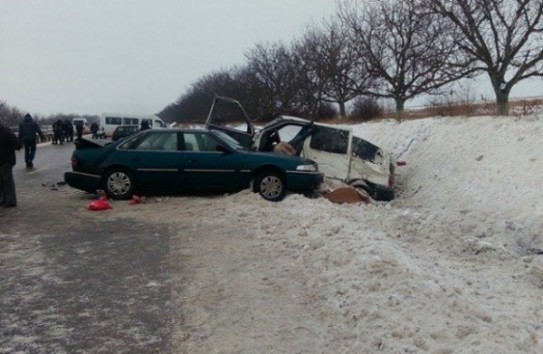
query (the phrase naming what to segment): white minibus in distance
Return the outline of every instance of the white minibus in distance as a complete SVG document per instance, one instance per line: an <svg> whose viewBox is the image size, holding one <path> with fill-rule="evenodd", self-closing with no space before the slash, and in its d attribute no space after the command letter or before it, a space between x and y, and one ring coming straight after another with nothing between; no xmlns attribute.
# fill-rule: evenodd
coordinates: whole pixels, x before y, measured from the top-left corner
<svg viewBox="0 0 543 354"><path fill-rule="evenodd" d="M110 137L115 129L116 128L121 125L136 125L141 127L141 121L147 120L151 129L160 128L166 128L167 126L158 116L154 115L127 114L123 113L102 113L100 117L99 128L101 132L103 128L103 131L106 137Z"/></svg>

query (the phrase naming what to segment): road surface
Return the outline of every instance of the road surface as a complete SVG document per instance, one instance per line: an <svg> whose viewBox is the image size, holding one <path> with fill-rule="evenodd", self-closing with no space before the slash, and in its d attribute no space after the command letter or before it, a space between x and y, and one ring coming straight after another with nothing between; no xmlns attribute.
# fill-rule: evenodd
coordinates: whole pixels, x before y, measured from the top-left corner
<svg viewBox="0 0 543 354"><path fill-rule="evenodd" d="M165 225L121 219L107 220L86 217L90 212L85 207L94 197L74 190L62 184L64 172L70 169L70 158L74 144L54 145L47 143L38 147L33 170L26 170L22 151L18 152L14 174L17 190L18 204L16 208L0 209L0 353L170 353L170 304L169 235Z"/></svg>

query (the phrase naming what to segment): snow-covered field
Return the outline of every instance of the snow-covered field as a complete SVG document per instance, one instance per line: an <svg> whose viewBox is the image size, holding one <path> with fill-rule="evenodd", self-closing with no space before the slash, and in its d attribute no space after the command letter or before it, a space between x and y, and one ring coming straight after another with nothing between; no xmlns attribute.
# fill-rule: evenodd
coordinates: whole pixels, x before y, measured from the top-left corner
<svg viewBox="0 0 543 354"><path fill-rule="evenodd" d="M397 169L398 197L390 203L352 204L333 204L325 199L307 199L298 195L290 195L281 203L270 203L248 191L214 198L196 197L168 198L157 204L153 200L134 206L118 203L106 217L137 216L143 210L160 208L154 219L169 224L173 234L171 248L172 269L178 269L172 291L174 351L181 353L350 353L543 353L543 122L543 116L525 117L434 118L403 122L387 121L352 126L359 135L391 151L408 165Z"/></svg>

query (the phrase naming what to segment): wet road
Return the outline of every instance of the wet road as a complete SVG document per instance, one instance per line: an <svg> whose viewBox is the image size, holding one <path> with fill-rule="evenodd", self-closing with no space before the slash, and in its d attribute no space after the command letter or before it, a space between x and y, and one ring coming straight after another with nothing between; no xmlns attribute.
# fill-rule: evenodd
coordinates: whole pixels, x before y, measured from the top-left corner
<svg viewBox="0 0 543 354"><path fill-rule="evenodd" d="M63 145L40 144L34 163L36 169L30 170L25 169L22 151L18 153L14 175L17 187L18 207L0 210L0 353L170 353L170 307L169 233L165 225L139 222L129 219L102 220L98 218L88 218L81 206L93 197L74 193L69 187L55 184L63 180L63 173L70 169L69 160L74 147L71 142Z"/></svg>
<svg viewBox="0 0 543 354"><path fill-rule="evenodd" d="M63 173L71 168L70 164L70 160L74 147L74 143L66 143L62 145L53 145L49 143L38 145L36 155L34 162L35 168L30 170L25 168L24 155L24 148L17 152L17 164L13 169L14 176L18 189L24 189L31 188L33 184L39 184L49 182L57 182L63 180Z"/></svg>

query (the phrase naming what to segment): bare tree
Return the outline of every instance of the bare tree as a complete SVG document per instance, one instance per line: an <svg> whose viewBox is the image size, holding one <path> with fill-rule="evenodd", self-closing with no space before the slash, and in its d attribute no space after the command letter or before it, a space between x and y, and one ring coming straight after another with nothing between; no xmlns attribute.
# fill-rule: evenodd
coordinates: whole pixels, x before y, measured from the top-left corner
<svg viewBox="0 0 543 354"><path fill-rule="evenodd" d="M14 126L19 124L23 117L23 113L19 109L15 107L11 107L4 101L0 100L0 122L7 126Z"/></svg>
<svg viewBox="0 0 543 354"><path fill-rule="evenodd" d="M420 0L376 0L370 3L357 1L346 2L339 10L339 16L348 28L354 47L359 49L359 55L366 70L379 79L378 89L368 89L364 93L377 97L390 98L395 101L397 114L402 115L406 101L422 94L437 94L440 88L462 77L469 76L473 71L470 67L469 58L460 56L455 44L455 33L452 26L446 27L448 21L440 21L435 14L426 10Z"/></svg>
<svg viewBox="0 0 543 354"><path fill-rule="evenodd" d="M324 21L322 28L312 27L307 29L302 40L298 46L298 51L302 57L308 74L308 80L312 82L312 87L319 100L338 104L341 117L346 117L346 103L358 96L361 88L367 89L372 86L372 76L360 62L358 51L351 43L347 34L347 29L339 22Z"/></svg>
<svg viewBox="0 0 543 354"><path fill-rule="evenodd" d="M264 102L264 107L270 112L274 112L278 111L287 112L296 109L298 105L297 98L301 88L304 84L301 79L303 70L301 61L291 49L281 42L274 43L257 44L255 48L249 51L246 56L250 70L254 73L260 82L262 87L265 91L265 96L268 102Z"/></svg>
<svg viewBox="0 0 543 354"><path fill-rule="evenodd" d="M429 7L445 18L450 20L463 34L459 44L464 53L477 61L479 65L478 69L487 73L496 96L496 101L500 113L505 115L509 113L508 104L510 91L518 82L530 78L543 76L543 45L542 41L543 25L542 19L543 9L543 1L539 0L427 0Z"/></svg>

